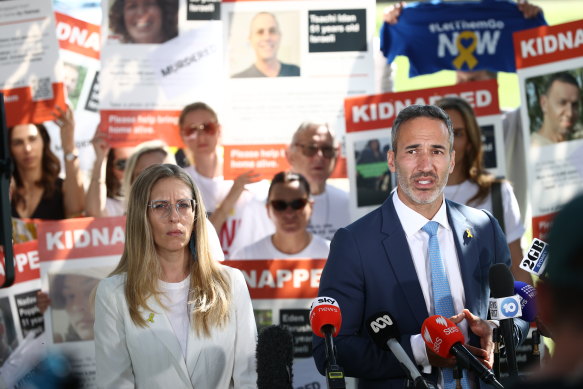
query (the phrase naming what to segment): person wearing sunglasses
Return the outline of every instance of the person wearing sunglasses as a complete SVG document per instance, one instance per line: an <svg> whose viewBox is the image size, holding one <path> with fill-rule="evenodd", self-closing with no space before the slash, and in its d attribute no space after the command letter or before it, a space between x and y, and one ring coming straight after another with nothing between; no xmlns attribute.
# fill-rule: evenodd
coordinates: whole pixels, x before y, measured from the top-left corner
<svg viewBox="0 0 583 389"><path fill-rule="evenodd" d="M107 138L107 134L98 128L92 141L95 152L95 159L90 183L86 193L86 205L85 212L87 216L97 217L118 216L124 214L123 196L122 187L124 172L127 160L134 150L134 147L110 147Z"/></svg>
<svg viewBox="0 0 583 389"><path fill-rule="evenodd" d="M279 172L273 177L269 189L266 207L269 217L275 226L275 233L267 236L233 253L231 259L264 259L305 258L327 258L329 250L330 241L324 239L306 230L312 213L313 201L310 194L310 185L304 176L290 172Z"/></svg>
<svg viewBox="0 0 583 389"><path fill-rule="evenodd" d="M148 167L137 177L130 191L127 211L125 247L119 264L109 277L99 282L95 299L95 323L94 327L96 372L96 386L100 388L144 387L157 388L256 388L255 353L257 333L249 291L241 271L221 264L213 254L208 236L205 207L198 189L187 172L173 164L159 164Z"/></svg>
<svg viewBox="0 0 583 389"><path fill-rule="evenodd" d="M324 259L328 257L330 242L308 231L307 227L312 212L313 202L310 197L310 186L308 182L302 175L290 172L279 172L273 178L270 184L266 207L269 215L275 226L275 232L247 246L237 250L232 254L231 259L276 259L307 258ZM300 358L294 360L293 369L293 388L306 387L317 382L322 388L326 387L326 379L318 372L313 358Z"/></svg>
<svg viewBox="0 0 583 389"><path fill-rule="evenodd" d="M249 185L258 181L259 175L251 170L242 174L232 181L223 179L223 159L220 152L220 145L221 127L216 112L208 105L202 102L196 102L183 108L179 118L179 124L181 137L193 159L193 164L186 169L200 190L211 221L219 235L220 242L227 259L235 249L247 245L273 232L274 228L266 213L260 194L255 194L248 190Z"/></svg>
<svg viewBox="0 0 583 389"><path fill-rule="evenodd" d="M304 176L309 183L314 204L313 214L308 229L313 233L330 240L338 228L348 225L350 221L348 212L349 204L348 194L342 190L326 183L336 165L339 149L328 123L304 122L298 127L286 152L287 159L291 166L291 170Z"/></svg>

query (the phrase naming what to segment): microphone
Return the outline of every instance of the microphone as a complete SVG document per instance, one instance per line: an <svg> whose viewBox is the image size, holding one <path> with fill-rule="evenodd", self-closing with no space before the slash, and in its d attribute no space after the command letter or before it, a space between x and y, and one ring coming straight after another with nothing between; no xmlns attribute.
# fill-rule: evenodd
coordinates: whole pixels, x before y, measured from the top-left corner
<svg viewBox="0 0 583 389"><path fill-rule="evenodd" d="M514 293L520 297L520 301L522 314L521 318L526 321L531 322L535 321L537 315L536 302L536 290L533 286L523 282L519 281L514 281Z"/></svg>
<svg viewBox="0 0 583 389"><path fill-rule="evenodd" d="M257 389L267 389L271 388L280 389L293 389L292 383L293 345L293 337L289 330L281 326L273 325L262 330L258 337L256 349L257 371Z"/></svg>
<svg viewBox="0 0 583 389"><path fill-rule="evenodd" d="M413 388L429 388L428 384L421 375L417 368L398 341L400 334L396 325L388 312L380 312L367 319L368 331L372 339L378 346L384 350L390 350L398 360L402 368L413 383Z"/></svg>
<svg viewBox="0 0 583 389"><path fill-rule="evenodd" d="M455 356L459 365L466 369L470 369L474 371L482 381L499 389L504 388L496 378L493 372L484 366L467 348L463 346L464 336L456 325L450 320L440 315L433 315L425 320L422 325L421 332L423 338L427 346L442 358L447 358L451 356Z"/></svg>
<svg viewBox="0 0 583 389"><path fill-rule="evenodd" d="M325 339L327 365L325 374L328 388L339 389L346 389L343 369L337 364L336 359L334 346L332 338L337 336L341 325L342 319L338 303L333 298L320 296L314 299L311 305L310 318L311 327L314 334Z"/></svg>
<svg viewBox="0 0 583 389"><path fill-rule="evenodd" d="M490 313L491 319L500 319L500 330L505 347L508 366L508 372L511 377L518 377L518 371L513 334L513 317L517 317L521 315L520 308L520 302L514 294L514 279L510 271L506 265L502 264L493 264L489 271L489 283L492 299L490 299ZM493 307L495 302L498 307Z"/></svg>

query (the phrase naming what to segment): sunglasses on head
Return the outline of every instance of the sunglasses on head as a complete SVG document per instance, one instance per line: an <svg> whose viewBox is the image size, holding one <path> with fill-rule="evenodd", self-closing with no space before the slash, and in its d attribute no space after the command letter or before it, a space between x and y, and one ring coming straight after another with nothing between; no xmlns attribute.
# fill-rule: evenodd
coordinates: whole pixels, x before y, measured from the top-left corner
<svg viewBox="0 0 583 389"><path fill-rule="evenodd" d="M308 200L304 198L299 198L293 200L289 202L282 200L271 200L269 203L275 211L285 211L289 206L293 210L300 210L304 208L307 204Z"/></svg>
<svg viewBox="0 0 583 389"><path fill-rule="evenodd" d="M119 170L123 171L125 170L126 162L127 164L127 159L119 159L115 161L114 162L114 167Z"/></svg>
<svg viewBox="0 0 583 389"><path fill-rule="evenodd" d="M208 122L200 124L188 126L183 128L183 133L185 137L191 137L196 133L197 135L202 132L208 135L215 135L218 130L220 125L216 122Z"/></svg>
<svg viewBox="0 0 583 389"><path fill-rule="evenodd" d="M325 158L332 158L336 156L336 150L333 146L328 146L306 145L298 143L295 143L295 146L299 146L302 150L302 154L307 157L312 157L318 153L320 150Z"/></svg>

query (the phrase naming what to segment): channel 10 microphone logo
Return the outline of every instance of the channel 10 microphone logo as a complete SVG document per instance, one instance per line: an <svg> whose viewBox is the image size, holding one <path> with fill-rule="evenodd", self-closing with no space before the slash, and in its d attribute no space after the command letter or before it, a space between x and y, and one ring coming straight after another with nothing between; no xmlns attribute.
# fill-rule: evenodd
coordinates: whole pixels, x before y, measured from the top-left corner
<svg viewBox="0 0 583 389"><path fill-rule="evenodd" d="M503 317L508 318L512 318L516 317L520 315L520 310L521 306L514 295L513 297L508 297L503 299L500 304L500 312Z"/></svg>

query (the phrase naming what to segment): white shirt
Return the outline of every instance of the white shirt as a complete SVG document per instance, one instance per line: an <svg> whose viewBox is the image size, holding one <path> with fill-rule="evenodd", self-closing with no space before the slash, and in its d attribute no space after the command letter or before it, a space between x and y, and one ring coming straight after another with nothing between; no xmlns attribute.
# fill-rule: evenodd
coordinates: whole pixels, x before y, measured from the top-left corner
<svg viewBox="0 0 583 389"><path fill-rule="evenodd" d="M339 228L347 226L350 222L349 211L349 200L348 193L343 190L326 183L324 192L318 195L311 195L314 202L313 211L308 229L312 233L329 240L333 238L334 234Z"/></svg>
<svg viewBox="0 0 583 389"><path fill-rule="evenodd" d="M161 292L161 300L166 308L166 315L178 340L181 347L183 356L186 359L188 334L189 331L190 321L188 306L188 295L190 283L190 274L186 279L177 283L170 283L158 280Z"/></svg>
<svg viewBox="0 0 583 389"><path fill-rule="evenodd" d="M264 202L255 194L245 189L241 194L232 210L225 221L218 234L219 241L224 253L224 258L229 258L231 253L244 246L252 243L274 231L273 223L268 217ZM197 172L194 167L190 166L184 169L190 174L201 193L202 198L207 212L214 212L228 194L233 184L233 180L225 180L222 176L211 178L206 177Z"/></svg>
<svg viewBox="0 0 583 389"><path fill-rule="evenodd" d="M403 203L395 192L392 197L395 209L405 233L408 244L425 301L427 310L430 315L434 315L434 307L431 283L431 266L428 255L429 235L421 229L429 220ZM436 214L431 220L440 223L437 232L440 251L444 263L456 314L462 312L465 306L465 293L455 244L451 227L447 218L446 203L442 199L442 205ZM431 369L426 352L425 344L420 334L411 336L411 343L413 354L418 365L422 365L424 373L430 373ZM468 337L467 322L465 320L458 324L467 341Z"/></svg>
<svg viewBox="0 0 583 389"><path fill-rule="evenodd" d="M303 250L296 254L287 254L280 251L273 245L271 235L265 237L254 243L236 251L231 257L231 259L280 259L303 258L327 259L329 253L330 241L322 238L313 234L310 243Z"/></svg>
<svg viewBox="0 0 583 389"><path fill-rule="evenodd" d="M501 182L501 190L503 214L505 229L505 234L507 243L511 243L521 238L525 231L525 229L521 221L520 211L517 199L513 191L512 187L508 181ZM478 185L469 180L467 180L458 185L449 185L444 188L444 194L446 198L452 201L479 209L485 209L493 213L492 194L488 194L481 203L477 204L468 202L478 191Z"/></svg>

